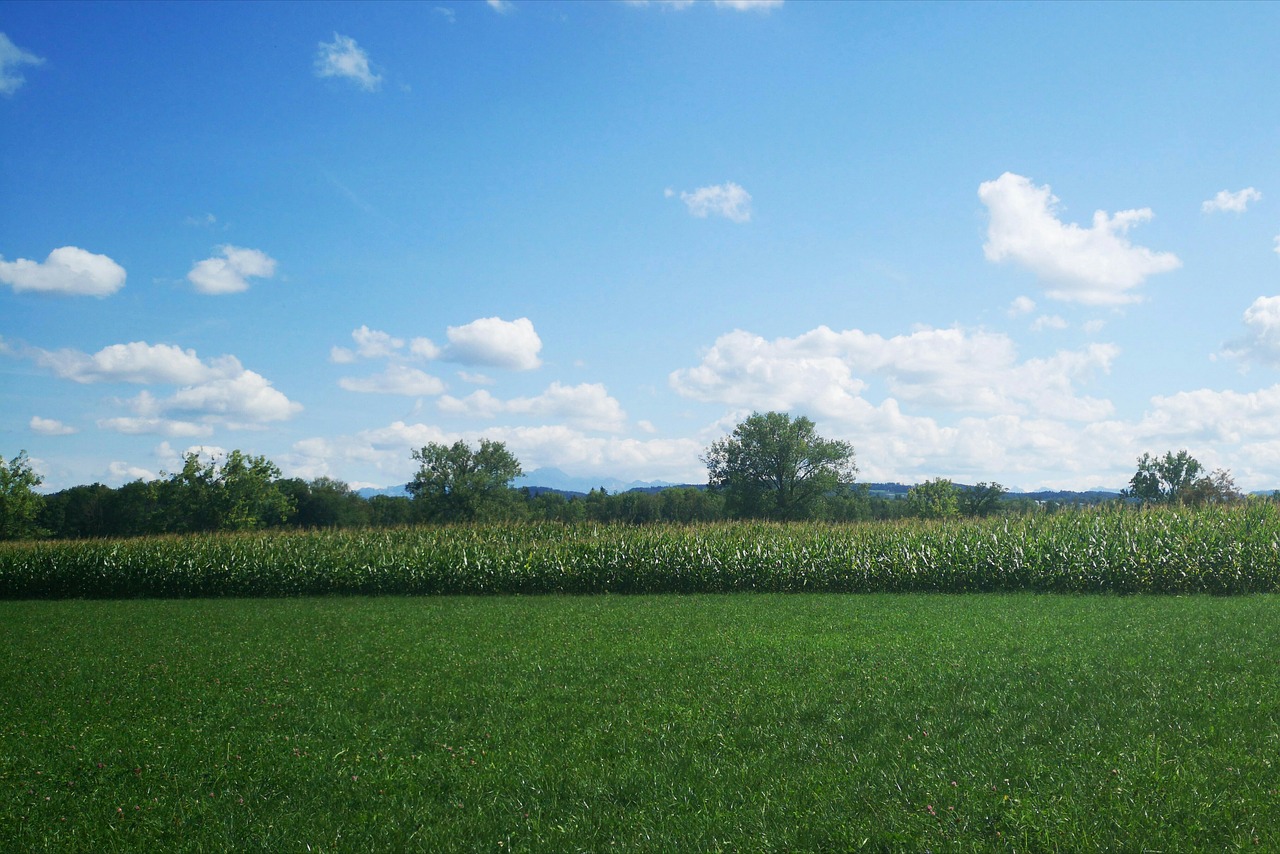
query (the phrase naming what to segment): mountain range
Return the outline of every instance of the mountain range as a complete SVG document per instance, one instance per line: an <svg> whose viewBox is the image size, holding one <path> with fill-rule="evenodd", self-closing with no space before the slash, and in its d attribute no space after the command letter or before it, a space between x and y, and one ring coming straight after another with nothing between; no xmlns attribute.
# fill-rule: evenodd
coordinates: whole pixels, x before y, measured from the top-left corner
<svg viewBox="0 0 1280 854"><path fill-rule="evenodd" d="M535 492L552 491L568 495L585 495L593 489L602 489L611 494L636 490L655 491L676 486L704 488L706 484L679 484L663 481L624 481L614 478L588 478L571 476L556 468L538 468L518 478L512 484L517 488L528 488ZM1018 489L1009 489L1009 495L1039 500L1095 502L1112 498L1119 494L1120 490L1101 487L1081 492L1050 490L1025 491ZM883 497L905 496L912 485L897 483L868 483L872 495ZM356 493L367 499L377 495L383 495L396 497L409 495L405 484L381 488L361 488Z"/></svg>

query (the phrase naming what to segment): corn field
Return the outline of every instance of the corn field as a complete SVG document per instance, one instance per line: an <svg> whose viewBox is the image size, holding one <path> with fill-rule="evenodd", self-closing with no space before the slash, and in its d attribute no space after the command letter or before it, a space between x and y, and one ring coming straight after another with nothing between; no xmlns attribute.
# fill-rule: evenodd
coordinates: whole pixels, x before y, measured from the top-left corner
<svg viewBox="0 0 1280 854"><path fill-rule="evenodd" d="M1158 510L1101 509L976 521L831 524L716 523L707 525L638 527L544 524L435 527L380 530L198 535L121 540L0 543L0 598L284 596L336 594L568 594L755 591L872 592L907 591L961 592L1006 591L1229 594L1280 591L1280 518L1275 504L1257 502L1241 506Z"/></svg>

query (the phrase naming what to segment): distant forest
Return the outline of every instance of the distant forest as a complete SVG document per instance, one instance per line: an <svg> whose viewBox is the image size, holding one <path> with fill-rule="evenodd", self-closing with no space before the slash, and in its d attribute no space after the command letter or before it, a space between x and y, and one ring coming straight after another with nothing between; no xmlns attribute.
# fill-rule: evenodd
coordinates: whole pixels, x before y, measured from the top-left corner
<svg viewBox="0 0 1280 854"><path fill-rule="evenodd" d="M60 538L104 538L226 530L388 527L437 522L427 502L407 496L375 495L364 498L342 481L324 477L308 480L275 476L274 466L264 460L242 457L217 467L199 465L157 481L136 481L114 488L99 483L76 486L43 496L29 536ZM669 523L684 524L729 519L723 494L698 484L660 488L651 487L613 493L598 488L585 494L535 487L512 488L487 519L491 521L544 521L643 524ZM914 487L899 484L857 484L823 499L812 518L837 522L910 518L922 515L918 503L908 499ZM996 502L969 514L1045 512L1069 505L1114 500L1113 492L1008 494L999 488ZM943 483L962 499L978 488ZM955 515L963 514L964 502L957 502Z"/></svg>

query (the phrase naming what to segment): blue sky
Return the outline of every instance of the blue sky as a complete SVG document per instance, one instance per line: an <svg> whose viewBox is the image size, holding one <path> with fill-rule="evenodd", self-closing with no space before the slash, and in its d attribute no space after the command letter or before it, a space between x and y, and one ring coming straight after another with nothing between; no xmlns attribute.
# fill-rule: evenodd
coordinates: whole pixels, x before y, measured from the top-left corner
<svg viewBox="0 0 1280 854"><path fill-rule="evenodd" d="M754 409L811 416L823 435L852 441L864 481L995 480L1018 489L1122 487L1141 453L1183 448L1249 490L1280 486L1280 10L1275 4L907 4L776 2L527 2L410 4L4 3L0 23L0 454L27 450L48 489L159 476L191 449L264 453L289 476L341 478L356 486L401 484L413 474L411 450L433 441L502 439L528 469L555 468L582 478L700 482L702 450Z"/></svg>

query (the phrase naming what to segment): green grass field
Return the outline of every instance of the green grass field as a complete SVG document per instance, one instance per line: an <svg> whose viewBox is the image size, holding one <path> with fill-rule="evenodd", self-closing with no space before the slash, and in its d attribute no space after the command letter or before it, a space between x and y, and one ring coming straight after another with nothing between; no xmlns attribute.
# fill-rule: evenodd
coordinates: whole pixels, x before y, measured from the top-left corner
<svg viewBox="0 0 1280 854"><path fill-rule="evenodd" d="M1144 596L738 594L640 597L341 598L0 602L0 850L508 851L717 850L1277 850L1280 841L1280 598Z"/></svg>

